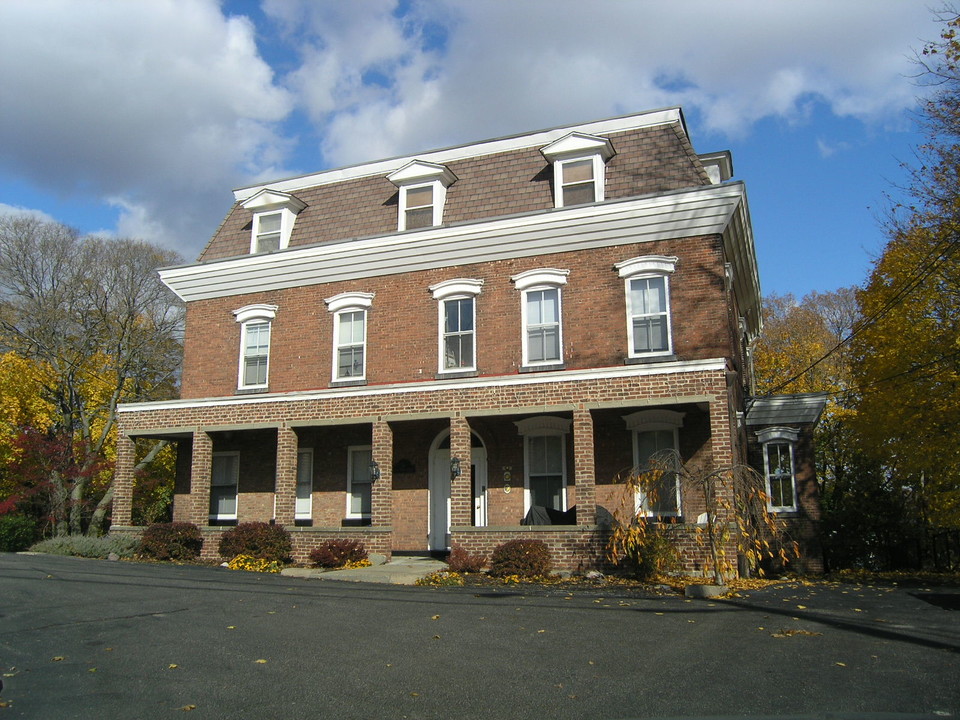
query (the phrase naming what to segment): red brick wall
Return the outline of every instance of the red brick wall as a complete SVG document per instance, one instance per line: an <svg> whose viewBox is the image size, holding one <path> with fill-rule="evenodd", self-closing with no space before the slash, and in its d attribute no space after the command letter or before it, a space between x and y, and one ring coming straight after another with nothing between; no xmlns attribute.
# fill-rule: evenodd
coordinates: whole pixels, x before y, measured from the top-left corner
<svg viewBox="0 0 960 720"><path fill-rule="evenodd" d="M672 325L675 354L682 360L733 356L723 286L723 261L718 237L708 237L648 243L511 260L193 302L188 306L181 396L193 398L236 394L241 330L231 311L252 303L271 303L279 306L272 328L269 375L269 392L284 392L328 387L332 378L333 320L322 299L347 291L373 292L376 296L368 315L367 380L369 384L432 380L438 371L438 307L427 288L434 283L458 277L482 278L486 283L477 299L477 338L478 370L481 375L515 374L522 364L521 337L521 295L509 278L522 271L542 267L569 269L568 284L562 289L563 357L568 370L621 365L627 353L625 286L613 268L614 263L643 254L676 254L680 259L671 280Z"/></svg>

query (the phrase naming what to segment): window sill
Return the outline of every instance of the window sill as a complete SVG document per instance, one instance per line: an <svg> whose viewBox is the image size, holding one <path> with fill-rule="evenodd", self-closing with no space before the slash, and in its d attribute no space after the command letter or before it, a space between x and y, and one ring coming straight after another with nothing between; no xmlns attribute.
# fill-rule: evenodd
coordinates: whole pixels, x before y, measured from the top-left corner
<svg viewBox="0 0 960 720"><path fill-rule="evenodd" d="M646 364L676 361L678 359L676 355L671 353L672 354L631 357L624 358L624 364L627 365Z"/></svg>
<svg viewBox="0 0 960 720"><path fill-rule="evenodd" d="M435 375L435 379L439 380L448 379L456 379L478 377L478 371L474 370L459 370L457 371L453 371L439 372Z"/></svg>
<svg viewBox="0 0 960 720"><path fill-rule="evenodd" d="M242 395L265 394L269 393L269 389L268 386L264 386L260 387L249 387L239 388L235 391L237 395Z"/></svg>
<svg viewBox="0 0 960 720"><path fill-rule="evenodd" d="M540 365L524 365L519 368L519 373L531 373L564 370L565 368L565 364L561 362L559 363L555 363Z"/></svg>
<svg viewBox="0 0 960 720"><path fill-rule="evenodd" d="M371 525L371 518L344 518L341 522L341 527L363 527Z"/></svg>
<svg viewBox="0 0 960 720"><path fill-rule="evenodd" d="M365 386L368 382L364 379L357 379L353 380L334 380L330 382L330 388L350 387Z"/></svg>

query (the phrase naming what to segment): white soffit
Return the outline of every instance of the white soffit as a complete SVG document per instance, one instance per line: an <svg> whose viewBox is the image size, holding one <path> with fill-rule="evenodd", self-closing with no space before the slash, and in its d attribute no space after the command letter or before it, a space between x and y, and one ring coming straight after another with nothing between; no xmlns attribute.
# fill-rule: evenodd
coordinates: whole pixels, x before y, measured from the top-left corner
<svg viewBox="0 0 960 720"><path fill-rule="evenodd" d="M723 233L746 195L741 182L653 196L542 212L495 220L288 249L283 251L162 269L161 280L183 300L191 301L462 265L643 242Z"/></svg>

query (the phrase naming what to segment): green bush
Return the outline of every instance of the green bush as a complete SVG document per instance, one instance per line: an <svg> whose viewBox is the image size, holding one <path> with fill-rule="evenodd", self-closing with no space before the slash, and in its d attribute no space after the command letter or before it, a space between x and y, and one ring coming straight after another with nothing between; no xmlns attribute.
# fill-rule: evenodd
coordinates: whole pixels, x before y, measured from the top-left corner
<svg viewBox="0 0 960 720"><path fill-rule="evenodd" d="M545 543L539 540L517 539L506 542L494 549L490 561L490 574L496 576L540 577L548 575L552 565L552 559L551 554Z"/></svg>
<svg viewBox="0 0 960 720"><path fill-rule="evenodd" d="M247 522L238 525L224 533L220 540L218 549L221 557L231 559L239 555L245 555L270 561L285 562L289 560L292 548L291 536L282 526L259 522Z"/></svg>
<svg viewBox="0 0 960 720"><path fill-rule="evenodd" d="M664 533L657 531L648 531L642 539L625 558L622 562L627 569L632 571L638 579L644 580L667 574L677 572L681 566L678 552L675 546Z"/></svg>
<svg viewBox="0 0 960 720"><path fill-rule="evenodd" d="M121 535L109 535L101 537L91 537L79 535L74 535L46 539L32 546L30 551L48 554L106 559L112 553L122 558L132 558L139 547L139 540L133 536Z"/></svg>
<svg viewBox="0 0 960 720"><path fill-rule="evenodd" d="M7 552L16 552L24 550L30 546L36 538L37 530L35 521L28 516L7 514L8 515L0 515L0 551Z"/></svg>
<svg viewBox="0 0 960 720"><path fill-rule="evenodd" d="M454 546L446 560L449 571L456 573L480 573L486 564L487 560L486 556L482 554L471 554L465 549L459 546Z"/></svg>
<svg viewBox="0 0 960 720"><path fill-rule="evenodd" d="M332 539L326 541L310 552L309 558L313 564L319 567L335 568L344 566L350 563L357 563L368 559L368 554L363 543L353 539Z"/></svg>
<svg viewBox="0 0 960 720"><path fill-rule="evenodd" d="M203 544L203 538L199 527L194 524L185 522L172 522L149 525L143 532L140 542L139 554L159 560L187 561L197 559L200 555Z"/></svg>

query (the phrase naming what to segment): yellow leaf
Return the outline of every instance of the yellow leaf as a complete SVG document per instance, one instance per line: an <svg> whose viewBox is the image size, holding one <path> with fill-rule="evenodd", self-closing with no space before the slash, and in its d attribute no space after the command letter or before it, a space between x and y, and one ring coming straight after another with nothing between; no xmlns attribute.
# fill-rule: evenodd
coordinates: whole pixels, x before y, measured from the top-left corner
<svg viewBox="0 0 960 720"><path fill-rule="evenodd" d="M419 697L420 694L417 692L410 692L410 695L413 697Z"/></svg>
<svg viewBox="0 0 960 720"><path fill-rule="evenodd" d="M235 626L227 626L226 630L227 629L231 630L235 629Z"/></svg>
<svg viewBox="0 0 960 720"><path fill-rule="evenodd" d="M842 667L846 667L846 664L842 662L836 662L835 665L838 666Z"/></svg>
<svg viewBox="0 0 960 720"><path fill-rule="evenodd" d="M168 665L168 669L177 669L178 667L178 665L174 663L172 663Z"/></svg>
<svg viewBox="0 0 960 720"><path fill-rule="evenodd" d="M65 659L64 656L54 656L52 659L53 662L59 662L64 660Z"/></svg>
<svg viewBox="0 0 960 720"><path fill-rule="evenodd" d="M88 669L88 672L93 673L97 671L97 668L93 667Z"/></svg>
<svg viewBox="0 0 960 720"><path fill-rule="evenodd" d="M807 608L806 607L806 606L798 603L797 608L802 610Z"/></svg>
<svg viewBox="0 0 960 720"><path fill-rule="evenodd" d="M440 615L438 614L431 617L432 620L436 620L440 619Z"/></svg>
<svg viewBox="0 0 960 720"><path fill-rule="evenodd" d="M178 708L178 710L185 711L190 711L195 710L197 706L193 704L188 704Z"/></svg>
<svg viewBox="0 0 960 720"><path fill-rule="evenodd" d="M255 663L260 664L266 664L268 660L264 659L257 659L255 662Z"/></svg>

